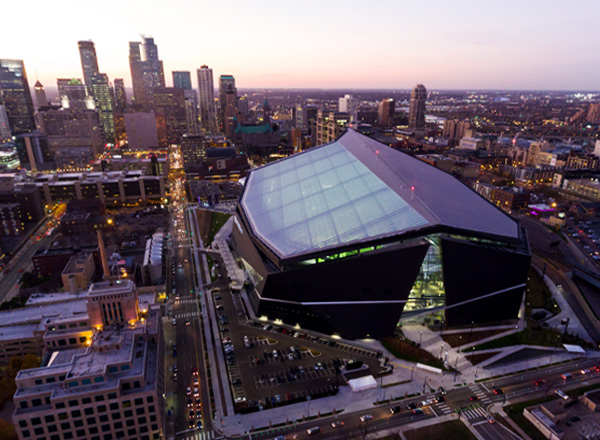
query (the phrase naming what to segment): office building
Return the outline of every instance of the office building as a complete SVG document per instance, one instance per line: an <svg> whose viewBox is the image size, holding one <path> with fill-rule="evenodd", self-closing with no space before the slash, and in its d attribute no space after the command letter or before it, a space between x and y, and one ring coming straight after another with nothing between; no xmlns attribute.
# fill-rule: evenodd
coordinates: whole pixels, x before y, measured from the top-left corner
<svg viewBox="0 0 600 440"><path fill-rule="evenodd" d="M103 131L105 141L109 143L114 143L115 139L115 130L113 110L109 81L106 74L97 74L92 77L92 84L93 96L96 104L96 108L98 112L100 124Z"/></svg>
<svg viewBox="0 0 600 440"><path fill-rule="evenodd" d="M45 322L46 355L40 368L19 371L16 380L17 390L13 398L16 408L12 418L20 439L45 437L52 439L54 434L60 439L140 439L147 440L164 437L165 420L164 347L159 310L156 306L138 302L138 296L134 283L128 280L93 283L86 295L87 314L69 316L62 322L56 319ZM77 343L67 345L67 339L72 339ZM63 345L55 347L51 344L61 341Z"/></svg>
<svg viewBox="0 0 600 440"><path fill-rule="evenodd" d="M232 246L253 285L250 291L250 302L257 316L349 338L380 337L393 334L400 322L420 322L458 326L518 319L531 257L526 234L516 221L444 171L349 129L335 142L303 152L250 171L236 212L231 241Z"/></svg>
<svg viewBox="0 0 600 440"><path fill-rule="evenodd" d="M134 150L150 150L157 149L159 146L156 117L154 113L124 113L124 119L125 127L129 149Z"/></svg>
<svg viewBox="0 0 600 440"><path fill-rule="evenodd" d="M187 90L192 90L191 77L191 73L188 71L172 71L173 87L180 88Z"/></svg>
<svg viewBox="0 0 600 440"><path fill-rule="evenodd" d="M10 128L8 117L6 111L5 106L0 104L0 143L6 142L12 138L12 134Z"/></svg>
<svg viewBox="0 0 600 440"><path fill-rule="evenodd" d="M159 146L166 147L172 144L179 144L182 136L187 130L187 116L184 89L175 87L169 88L154 88L154 104L159 142Z"/></svg>
<svg viewBox="0 0 600 440"><path fill-rule="evenodd" d="M425 112L427 93L426 89L423 84L418 84L413 89L410 96L409 111L409 128L417 129L421 129L425 127Z"/></svg>
<svg viewBox="0 0 600 440"><path fill-rule="evenodd" d="M63 109L94 110L97 108L93 97L87 93L87 89L80 79L73 78L71 79L57 79L57 83L59 96L61 102L61 106Z"/></svg>
<svg viewBox="0 0 600 440"><path fill-rule="evenodd" d="M211 133L216 132L216 121L215 102L214 91L213 70L204 64L200 69L197 69L198 82L199 98L200 120L202 129Z"/></svg>
<svg viewBox="0 0 600 440"><path fill-rule="evenodd" d="M234 87L231 86L231 84L227 84L227 89L225 93L225 98L223 118L223 131L228 138L232 139L236 128L237 120L237 93Z"/></svg>
<svg viewBox="0 0 600 440"><path fill-rule="evenodd" d="M347 94L343 97L339 98L338 103L338 111L342 113L348 113L350 117L350 123L358 123L358 114L359 100L351 95Z"/></svg>
<svg viewBox="0 0 600 440"><path fill-rule="evenodd" d="M383 128L391 128L393 124L394 117L395 111L395 99L384 99L378 103L378 125Z"/></svg>
<svg viewBox="0 0 600 440"><path fill-rule="evenodd" d="M123 112L126 110L127 104L126 89L125 91L124 80L121 78L116 78L114 81L115 106L115 110L119 112Z"/></svg>
<svg viewBox="0 0 600 440"><path fill-rule="evenodd" d="M226 127L225 121L227 120L225 115L227 107L227 94L230 93L230 103L237 100L237 90L235 84L235 80L233 75L221 75L219 79L219 109L218 116L219 128L222 133L225 133Z"/></svg>
<svg viewBox="0 0 600 440"><path fill-rule="evenodd" d="M316 129L316 141L315 145L320 145L334 141L340 135L342 131L350 123L350 117L348 113L332 112L334 111L326 112L319 109L318 111L315 125Z"/></svg>
<svg viewBox="0 0 600 440"><path fill-rule="evenodd" d="M99 74L99 70L96 52L94 43L90 40L85 41L79 41L78 45L82 67L84 82L89 96L94 96L93 81L93 77Z"/></svg>
<svg viewBox="0 0 600 440"><path fill-rule="evenodd" d="M153 38L148 36L142 36L142 42L129 42L130 51L129 56L130 68L132 77L134 106L143 109L152 109L154 104L153 93L153 88L165 87L165 83L163 63L158 56L158 50Z"/></svg>
<svg viewBox="0 0 600 440"><path fill-rule="evenodd" d="M94 155L100 155L104 149L104 145L102 133L102 129L100 125L98 112L91 110L72 108L63 109L51 108L46 108L35 113L35 119L38 130L47 136L49 150L54 154L58 151L64 148L89 148L93 151Z"/></svg>
<svg viewBox="0 0 600 440"><path fill-rule="evenodd" d="M455 141L459 140L466 136L466 131L471 129L470 121L464 121L448 119L444 123L443 132L443 136Z"/></svg>
<svg viewBox="0 0 600 440"><path fill-rule="evenodd" d="M25 133L35 130L35 125L33 117L34 113L34 108L30 90L24 65L23 60L5 59L0 59L0 105L3 105L7 116L9 126L13 135Z"/></svg>
<svg viewBox="0 0 600 440"><path fill-rule="evenodd" d="M198 107L197 103L198 99L197 96L196 91L191 89L187 90L184 89L185 104L185 108L187 125L187 133L192 134L198 134L199 132Z"/></svg>
<svg viewBox="0 0 600 440"><path fill-rule="evenodd" d="M38 132L33 132L31 133L17 135L15 141L20 161L23 167L33 171L46 171L54 169L53 159L48 142L48 138L45 134Z"/></svg>
<svg viewBox="0 0 600 440"><path fill-rule="evenodd" d="M40 109L49 105L46 95L44 87L41 83L40 81L36 81L34 88L36 99L37 109Z"/></svg>
<svg viewBox="0 0 600 440"><path fill-rule="evenodd" d="M588 123L596 124L600 123L600 103L591 103L588 109L587 118L586 117Z"/></svg>

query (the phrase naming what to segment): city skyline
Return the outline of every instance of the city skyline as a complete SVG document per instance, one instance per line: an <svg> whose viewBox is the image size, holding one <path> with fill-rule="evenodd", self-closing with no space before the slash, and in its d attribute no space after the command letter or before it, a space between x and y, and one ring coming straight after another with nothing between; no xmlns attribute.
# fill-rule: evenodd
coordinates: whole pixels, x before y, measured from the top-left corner
<svg viewBox="0 0 600 440"><path fill-rule="evenodd" d="M240 88L272 88L409 89L419 82L431 89L570 90L592 91L600 89L600 62L592 57L599 45L594 35L594 18L600 10L600 5L590 1L579 1L568 8L557 2L506 2L501 5L481 5L466 0L448 4L432 1L419 5L377 2L366 8L358 2L330 2L318 8L316 2L305 2L294 7L269 1L253 4L233 1L226 17L218 6L209 3L193 5L177 2L154 16L139 18L133 6L110 2L90 18L69 20L69 26L52 26L52 32L45 31L59 13L56 6L34 1L35 15L30 16L27 36L13 41L2 50L2 58L23 59L32 84L38 79L47 87L55 87L56 78L81 77L81 66L77 46L78 41L91 39L95 44L101 71L106 72L110 79L124 78L127 89L131 87L128 57L128 42L139 40L139 34L153 35L165 65L167 86L171 85L171 71L186 70L193 72L205 63L212 67L216 75L234 74ZM109 33L106 24L113 22L116 9L121 17L127 17L127 32ZM18 35L22 28L17 20L6 24L8 34ZM7 15L19 13L14 3L6 6ZM69 8L66 2L60 10L61 19ZM218 32L223 25L231 29L227 32ZM329 46L326 41L338 43Z"/></svg>

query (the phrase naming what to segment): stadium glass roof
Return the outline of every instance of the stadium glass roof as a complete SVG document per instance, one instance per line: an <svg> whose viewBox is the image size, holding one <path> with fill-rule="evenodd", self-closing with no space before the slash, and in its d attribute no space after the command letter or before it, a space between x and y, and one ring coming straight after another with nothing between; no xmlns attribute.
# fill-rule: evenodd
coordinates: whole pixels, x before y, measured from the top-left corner
<svg viewBox="0 0 600 440"><path fill-rule="evenodd" d="M517 223L449 174L354 131L350 129L336 141L254 170L248 175L241 203L255 235L283 259L320 250L402 233L428 226L443 224L513 238L519 237Z"/></svg>

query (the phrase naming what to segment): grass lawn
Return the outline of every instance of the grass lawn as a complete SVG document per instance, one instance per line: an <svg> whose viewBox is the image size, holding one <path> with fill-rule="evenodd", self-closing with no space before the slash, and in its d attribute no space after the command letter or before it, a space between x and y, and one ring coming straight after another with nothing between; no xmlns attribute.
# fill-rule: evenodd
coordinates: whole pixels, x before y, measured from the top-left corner
<svg viewBox="0 0 600 440"><path fill-rule="evenodd" d="M506 329L498 329L500 330L476 331L464 333L444 334L442 332L441 336L443 340L453 347L470 343L493 336L506 331Z"/></svg>
<svg viewBox="0 0 600 440"><path fill-rule="evenodd" d="M425 364L442 369L444 369L443 362L438 359L428 352L419 348L415 345L402 340L397 337L385 337L380 341L391 354L397 358L412 362Z"/></svg>
<svg viewBox="0 0 600 440"><path fill-rule="evenodd" d="M586 346L590 345L578 337L567 334L563 336L563 334L543 327L534 328L528 327L522 331L494 340L475 346L475 350L481 350L499 348L516 345L534 345L554 347L560 347L564 343Z"/></svg>
<svg viewBox="0 0 600 440"><path fill-rule="evenodd" d="M531 316L531 309L538 308L542 308L554 314L561 312L560 308L553 299L550 291L547 286L542 280L541 276L532 268L530 267L528 275L528 279L526 297L526 316Z"/></svg>
<svg viewBox="0 0 600 440"><path fill-rule="evenodd" d="M207 240L205 245L210 245L212 242L216 234L222 227L231 215L231 214L222 213L216 212L211 212L210 227Z"/></svg>
<svg viewBox="0 0 600 440"><path fill-rule="evenodd" d="M414 430L407 431L404 433L407 440L476 440L476 438L462 422L458 421L451 421L443 423Z"/></svg>
<svg viewBox="0 0 600 440"><path fill-rule="evenodd" d="M500 351L496 351L492 352L489 352L471 355L467 355L466 357L472 365L477 365L482 362L500 353Z"/></svg>

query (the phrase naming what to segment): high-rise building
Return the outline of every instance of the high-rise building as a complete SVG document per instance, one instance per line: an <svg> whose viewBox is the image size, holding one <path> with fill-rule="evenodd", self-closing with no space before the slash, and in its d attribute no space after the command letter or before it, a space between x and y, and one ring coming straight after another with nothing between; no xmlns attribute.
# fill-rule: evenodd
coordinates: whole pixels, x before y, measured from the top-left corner
<svg viewBox="0 0 600 440"><path fill-rule="evenodd" d="M340 135L345 127L346 128L350 121L350 117L348 113L336 112L332 111L326 112L319 110L318 111L316 122L316 146L335 141Z"/></svg>
<svg viewBox="0 0 600 440"><path fill-rule="evenodd" d="M173 83L173 87L181 88L187 90L192 90L191 79L191 73L188 71L172 71Z"/></svg>
<svg viewBox="0 0 600 440"><path fill-rule="evenodd" d="M184 89L174 87L170 88L154 88L154 105L159 143L161 147L166 147L171 144L179 144L182 136L187 130L187 119L186 114Z"/></svg>
<svg viewBox="0 0 600 440"><path fill-rule="evenodd" d="M358 119L358 109L359 103L358 99L347 93L344 97L339 97L338 110L340 112L348 113L350 115L350 119L352 123L356 123Z"/></svg>
<svg viewBox="0 0 600 440"><path fill-rule="evenodd" d="M130 52L129 57L133 88L134 100L135 105L145 109L151 109L154 102L153 97L153 88L165 87L165 83L163 63L158 57L158 50L153 38L148 36L142 36L142 42L130 42Z"/></svg>
<svg viewBox="0 0 600 440"><path fill-rule="evenodd" d="M5 106L0 104L0 143L8 141L12 136L9 123L7 114L6 113Z"/></svg>
<svg viewBox="0 0 600 440"><path fill-rule="evenodd" d="M227 89L225 95L225 104L223 121L224 125L224 132L229 139L232 139L234 134L236 123L238 110L237 109L237 94L235 88L228 84Z"/></svg>
<svg viewBox="0 0 600 440"><path fill-rule="evenodd" d="M89 95L93 97L93 89L92 84L93 80L93 76L99 74L99 70L96 52L94 43L90 40L85 41L79 41L78 44L82 67L85 86Z"/></svg>
<svg viewBox="0 0 600 440"><path fill-rule="evenodd" d="M92 96L87 94L87 91L85 86L81 80L76 78L70 79L57 79L57 83L59 98L60 99L62 108L69 109L95 109L96 107L95 102Z"/></svg>
<svg viewBox="0 0 600 440"><path fill-rule="evenodd" d="M39 82L41 81L36 81L34 88L36 98L37 108L39 109L43 107L48 106L48 101L46 96L44 86Z"/></svg>
<svg viewBox="0 0 600 440"><path fill-rule="evenodd" d="M587 121L594 124L600 123L600 103L591 103L589 107L587 115Z"/></svg>
<svg viewBox="0 0 600 440"><path fill-rule="evenodd" d="M115 110L123 113L126 109L127 102L126 101L126 93L124 84L124 80L121 78L116 78L114 81L115 105Z"/></svg>
<svg viewBox="0 0 600 440"><path fill-rule="evenodd" d="M391 99L384 99L378 103L378 126L385 128L389 128L392 126L395 110L395 100L390 98Z"/></svg>
<svg viewBox="0 0 600 440"><path fill-rule="evenodd" d="M219 111L218 116L219 128L221 132L225 132L226 128L225 121L225 114L227 102L226 101L226 97L228 90L232 91L235 98L237 101L237 90L235 86L235 78L231 75L221 75L219 79Z"/></svg>
<svg viewBox="0 0 600 440"><path fill-rule="evenodd" d="M216 131L216 121L214 95L213 70L204 64L200 69L197 69L198 82L200 117L201 127L205 130L212 133Z"/></svg>
<svg viewBox="0 0 600 440"><path fill-rule="evenodd" d="M110 439L147 439L164 437L165 421L164 346L159 309L154 305L139 301L136 288L131 280L111 280L92 284L87 295L87 313L65 314L60 319L61 325L51 319L44 320L46 360L40 367L20 371L16 379L14 422L20 439L34 438L87 439L101 438Z"/></svg>
<svg viewBox="0 0 600 440"><path fill-rule="evenodd" d="M108 78L106 74L97 74L92 77L92 89L97 111L98 111L99 119L105 138L105 142L114 142L115 138L115 131L113 110L109 82Z"/></svg>
<svg viewBox="0 0 600 440"><path fill-rule="evenodd" d="M159 146L156 118L154 113L131 112L131 113L124 113L124 122L129 150L142 150L157 149Z"/></svg>
<svg viewBox="0 0 600 440"><path fill-rule="evenodd" d="M443 136L448 138L452 140L458 140L464 137L466 130L470 129L470 121L462 121L454 119L449 119L444 122L443 132Z"/></svg>
<svg viewBox="0 0 600 440"><path fill-rule="evenodd" d="M185 105L186 116L187 124L187 133L192 134L198 134L198 126L199 128L198 116L197 95L195 90L191 89L184 89Z"/></svg>
<svg viewBox="0 0 600 440"><path fill-rule="evenodd" d="M33 117L34 112L34 108L23 60L5 59L0 59L0 105L4 106L7 116L10 128L13 135L29 132L35 130L35 125Z"/></svg>
<svg viewBox="0 0 600 440"><path fill-rule="evenodd" d="M426 103L427 93L425 86L421 84L417 84L413 89L411 93L410 99L409 114L409 127L419 129L425 127L425 107Z"/></svg>

